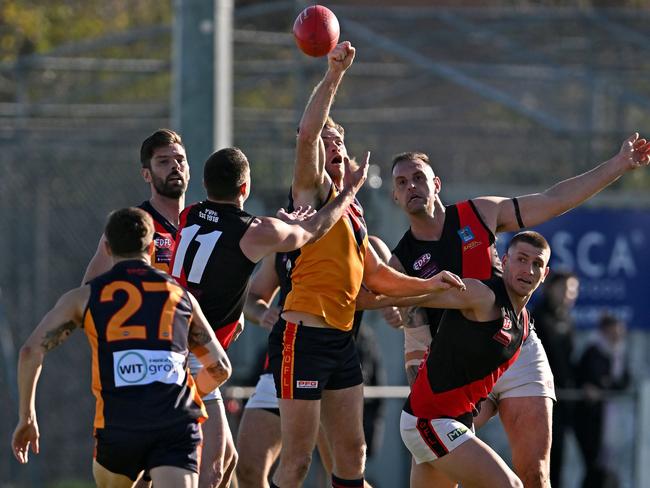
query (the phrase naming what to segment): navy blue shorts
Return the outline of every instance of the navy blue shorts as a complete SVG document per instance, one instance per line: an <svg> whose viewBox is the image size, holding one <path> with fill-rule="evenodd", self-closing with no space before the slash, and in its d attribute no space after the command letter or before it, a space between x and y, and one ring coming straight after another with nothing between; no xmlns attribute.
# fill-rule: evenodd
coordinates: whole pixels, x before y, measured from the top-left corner
<svg viewBox="0 0 650 488"><path fill-rule="evenodd" d="M199 473L200 451L202 443L202 437L200 425L195 422L174 425L163 429L151 431L143 431L125 430L113 428L95 430L96 445L95 459L102 466L111 472L124 475L135 481L143 470L150 470L159 466L173 466Z"/></svg>
<svg viewBox="0 0 650 488"><path fill-rule="evenodd" d="M330 328L317 328L282 321L276 323L269 337L269 366L273 374L278 398L291 399L319 400L324 389L333 390L352 387L363 383L363 378L355 342L352 333Z"/></svg>

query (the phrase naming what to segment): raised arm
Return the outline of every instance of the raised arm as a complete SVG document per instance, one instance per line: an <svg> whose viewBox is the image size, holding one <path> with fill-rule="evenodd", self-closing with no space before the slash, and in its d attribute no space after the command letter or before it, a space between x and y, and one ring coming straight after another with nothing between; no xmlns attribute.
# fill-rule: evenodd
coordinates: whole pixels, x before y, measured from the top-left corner
<svg viewBox="0 0 650 488"><path fill-rule="evenodd" d="M106 250L106 237L102 234L95 253L87 267L81 283L83 285L98 276L110 270L112 266L112 261Z"/></svg>
<svg viewBox="0 0 650 488"><path fill-rule="evenodd" d="M195 298L189 294L193 307L193 312L188 335L188 343L190 351L196 356L203 366L196 375L195 380L199 395L203 396L217 388L229 378L232 372L232 367L224 349L219 342Z"/></svg>
<svg viewBox="0 0 650 488"><path fill-rule="evenodd" d="M344 188L336 197L310 218L289 224L277 219L269 217L258 218L251 225L240 241L241 250L251 261L256 262L272 252L288 252L299 248L322 237L342 216L354 199L357 192L366 180L369 161L369 152L363 163L353 172L349 161L345 162Z"/></svg>
<svg viewBox="0 0 650 488"><path fill-rule="evenodd" d="M650 163L650 143L635 133L623 143L618 154L589 171L555 184L543 192L517 197L516 201L519 208L519 220L513 199L497 197L482 197L474 201L489 227L497 232L506 231L515 231L523 227L532 227L571 210L599 192L628 172Z"/></svg>
<svg viewBox="0 0 650 488"><path fill-rule="evenodd" d="M281 311L279 307L271 305L279 289L279 279L275 267L276 254L272 254L264 257L260 268L251 279L250 287L246 300L244 308L244 312L246 319L258 324L263 328L270 331L272 327L277 321Z"/></svg>
<svg viewBox="0 0 650 488"><path fill-rule="evenodd" d="M323 144L321 138L321 133L326 121L337 90L345 72L352 64L355 54L355 50L348 41L336 45L334 50L328 54L328 69L324 77L316 87L307 104L300 123L297 139L297 148L292 187L293 196L296 206L305 205L319 206L325 198L331 182L325 171L325 157Z"/></svg>
<svg viewBox="0 0 650 488"><path fill-rule="evenodd" d="M35 404L36 390L45 354L65 341L73 331L81 326L83 314L90 292L89 287L85 286L70 291L62 296L53 309L48 312L20 349L18 366L19 420L12 437L12 449L15 457L21 463L27 463L29 446L36 455L39 451L39 432Z"/></svg>

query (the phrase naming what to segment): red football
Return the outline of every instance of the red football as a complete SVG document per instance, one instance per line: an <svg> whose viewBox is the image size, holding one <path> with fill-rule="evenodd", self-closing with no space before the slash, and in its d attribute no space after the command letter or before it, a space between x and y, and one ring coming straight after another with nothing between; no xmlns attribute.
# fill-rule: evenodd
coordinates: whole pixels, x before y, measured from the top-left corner
<svg viewBox="0 0 650 488"><path fill-rule="evenodd" d="M299 48L306 54L310 56L317 57L327 55L337 45L340 33L340 29L338 21L333 12L327 8L321 5L314 5L306 8L299 14L294 23L293 31L296 42Z"/></svg>

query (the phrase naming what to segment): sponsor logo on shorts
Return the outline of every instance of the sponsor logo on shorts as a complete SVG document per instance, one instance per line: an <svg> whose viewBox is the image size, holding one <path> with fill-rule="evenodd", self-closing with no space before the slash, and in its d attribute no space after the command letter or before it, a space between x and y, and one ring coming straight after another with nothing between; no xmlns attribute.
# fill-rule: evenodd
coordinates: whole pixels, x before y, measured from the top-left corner
<svg viewBox="0 0 650 488"><path fill-rule="evenodd" d="M425 253L425 254L421 256L414 262L413 267L414 271L419 271L425 265L429 262L431 258L431 254L429 253Z"/></svg>
<svg viewBox="0 0 650 488"><path fill-rule="evenodd" d="M475 239L475 237L470 227L471 226L465 226L457 231L458 234L464 243L467 243Z"/></svg>
<svg viewBox="0 0 650 488"><path fill-rule="evenodd" d="M450 441L453 441L457 439L467 432L468 430L467 428L463 426L464 427L459 427L450 432L446 434Z"/></svg>
<svg viewBox="0 0 650 488"><path fill-rule="evenodd" d="M310 389L314 389L318 388L318 381L312 380L297 380L296 383L296 388Z"/></svg>
<svg viewBox="0 0 650 488"><path fill-rule="evenodd" d="M185 371L184 366L185 356L176 352L160 350L128 350L113 352L114 374L115 387L142 385L157 382L182 385L185 380Z"/></svg>

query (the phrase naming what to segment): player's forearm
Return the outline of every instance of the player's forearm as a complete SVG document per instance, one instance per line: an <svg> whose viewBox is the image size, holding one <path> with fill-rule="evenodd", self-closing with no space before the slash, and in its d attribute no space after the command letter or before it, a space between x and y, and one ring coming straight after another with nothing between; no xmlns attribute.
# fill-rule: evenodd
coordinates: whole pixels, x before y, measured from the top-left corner
<svg viewBox="0 0 650 488"><path fill-rule="evenodd" d="M19 397L19 418L22 420L32 419L36 417L35 408L35 400L37 383L42 367L44 353L41 348L25 345L20 349L19 357L17 377Z"/></svg>
<svg viewBox="0 0 650 488"><path fill-rule="evenodd" d="M298 139L304 138L307 141L315 141L320 135L323 127L326 121L337 90L344 73L335 73L330 70L328 70L325 76L314 90L306 107L300 122Z"/></svg>
<svg viewBox="0 0 650 488"><path fill-rule="evenodd" d="M532 227L564 213L576 207L599 192L618 179L624 172L613 158L601 164L595 168L587 172L560 182L547 189L541 194L525 196L518 199L523 222L526 227Z"/></svg>
<svg viewBox="0 0 650 488"><path fill-rule="evenodd" d="M427 299L427 295L421 295L410 297L400 297L388 296L381 294L377 294L370 292L358 294L356 302L356 310L369 310L380 309L386 307L404 307L417 306L426 301Z"/></svg>
<svg viewBox="0 0 650 488"><path fill-rule="evenodd" d="M337 195L335 199L328 203L311 218L302 224L306 232L304 236L305 243L315 242L331 229L334 225L343 215L346 210L354 200L355 192L348 188Z"/></svg>
<svg viewBox="0 0 650 488"><path fill-rule="evenodd" d="M408 385L412 387L416 379L419 368L419 366L406 366L405 371L408 384Z"/></svg>
<svg viewBox="0 0 650 488"><path fill-rule="evenodd" d="M426 280L405 275L394 270L383 263L379 263L375 271L364 277L364 281L373 292L393 297L417 297L427 294L431 291L430 283Z"/></svg>

